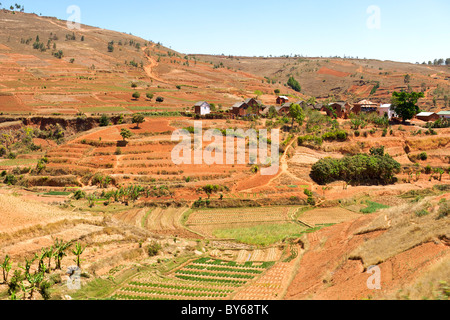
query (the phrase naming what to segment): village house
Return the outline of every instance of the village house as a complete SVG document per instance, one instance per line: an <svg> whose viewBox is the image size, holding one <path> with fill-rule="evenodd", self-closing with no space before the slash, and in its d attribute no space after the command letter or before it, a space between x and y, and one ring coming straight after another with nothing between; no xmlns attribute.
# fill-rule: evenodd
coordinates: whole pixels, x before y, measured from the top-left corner
<svg viewBox="0 0 450 320"><path fill-rule="evenodd" d="M381 104L378 109L378 113L380 117L384 117L386 114L389 120L393 118L393 117L397 117L396 113L392 110L391 109L392 104Z"/></svg>
<svg viewBox="0 0 450 320"><path fill-rule="evenodd" d="M289 98L285 96L278 96L276 102L277 105L282 105L288 102L289 100Z"/></svg>
<svg viewBox="0 0 450 320"><path fill-rule="evenodd" d="M289 114L290 110L291 107L293 103L286 103L281 106L277 107L276 106L277 114L280 115L285 115Z"/></svg>
<svg viewBox="0 0 450 320"><path fill-rule="evenodd" d="M336 102L328 105L328 106L324 105L321 111L325 111L329 117L334 117L335 114L337 118L348 118L348 117L353 110L352 109L349 103L345 102Z"/></svg>
<svg viewBox="0 0 450 320"><path fill-rule="evenodd" d="M443 119L450 119L450 111L441 111L437 113L438 116Z"/></svg>
<svg viewBox="0 0 450 320"><path fill-rule="evenodd" d="M211 109L210 104L205 101L198 101L194 106L195 114L199 115L201 116L206 115L211 113Z"/></svg>
<svg viewBox="0 0 450 320"><path fill-rule="evenodd" d="M231 109L230 108L230 112L237 116L244 117L242 116L251 115L259 115L262 110L263 106L261 102L253 98L249 98L251 99L248 99L243 102L239 102L233 105Z"/></svg>
<svg viewBox="0 0 450 320"><path fill-rule="evenodd" d="M433 112L422 112L416 115L417 120L418 119L424 121L435 121L439 119L439 115Z"/></svg>
<svg viewBox="0 0 450 320"><path fill-rule="evenodd" d="M372 102L368 100L363 100L358 103L354 105L354 108L360 108L360 111L365 113L376 112L378 111L378 104Z"/></svg>

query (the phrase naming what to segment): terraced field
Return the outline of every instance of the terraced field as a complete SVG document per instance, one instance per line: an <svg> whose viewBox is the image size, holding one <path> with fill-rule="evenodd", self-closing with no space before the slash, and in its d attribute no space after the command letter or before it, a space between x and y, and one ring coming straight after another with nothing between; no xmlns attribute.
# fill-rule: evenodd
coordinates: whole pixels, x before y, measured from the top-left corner
<svg viewBox="0 0 450 320"><path fill-rule="evenodd" d="M241 287L261 276L264 272L272 267L276 263L272 262L249 262L242 264L232 261L225 261L206 258L201 258L175 271L167 277L159 277L154 274L142 274L138 276L117 291L112 297L121 300L223 300L227 299Z"/></svg>

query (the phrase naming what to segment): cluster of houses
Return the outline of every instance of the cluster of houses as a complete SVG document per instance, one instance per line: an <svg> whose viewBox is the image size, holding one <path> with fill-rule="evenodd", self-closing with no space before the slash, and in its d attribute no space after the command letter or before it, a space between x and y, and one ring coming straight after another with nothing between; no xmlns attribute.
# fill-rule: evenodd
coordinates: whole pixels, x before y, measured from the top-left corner
<svg viewBox="0 0 450 320"><path fill-rule="evenodd" d="M278 96L276 99L276 106L267 106L257 99L251 98L233 105L227 112L233 117L258 116L265 116L269 114L270 110L275 110L277 114L281 116L288 115L292 104L298 104L305 110L308 108L324 113L331 117L346 119L350 118L350 114L371 113L377 113L381 116L386 116L391 119L397 116L391 108L391 104L378 104L367 100L363 100L358 103L352 105L347 102L334 102L327 104L318 103L312 104L305 101L289 102L289 98L285 96ZM450 119L450 111L442 111L438 113L428 112L423 112L417 115L416 118L425 121L435 121L440 118ZM195 104L194 108L197 115L204 116L211 114L211 106L205 101L200 101Z"/></svg>

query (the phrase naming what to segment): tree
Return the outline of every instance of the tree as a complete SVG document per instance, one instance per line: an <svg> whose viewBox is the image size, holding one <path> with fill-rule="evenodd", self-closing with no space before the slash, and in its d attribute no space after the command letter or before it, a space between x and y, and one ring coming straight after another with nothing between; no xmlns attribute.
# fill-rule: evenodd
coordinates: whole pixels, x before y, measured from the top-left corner
<svg viewBox="0 0 450 320"><path fill-rule="evenodd" d="M301 87L297 80L295 80L293 76L291 76L288 81L287 84L289 86L294 90L298 92L301 92Z"/></svg>
<svg viewBox="0 0 450 320"><path fill-rule="evenodd" d="M101 127L104 127L109 126L110 122L110 120L108 116L104 114L100 117L99 123Z"/></svg>
<svg viewBox="0 0 450 320"><path fill-rule="evenodd" d="M60 240L57 238L54 243L55 252L54 255L56 259L56 264L55 269L57 269L61 270L61 264L63 257L67 255L66 252L67 249L72 245L72 241L70 241L66 243L65 244L63 240Z"/></svg>
<svg viewBox="0 0 450 320"><path fill-rule="evenodd" d="M411 80L411 76L408 74L406 75L405 75L404 79L404 83L407 84L409 84Z"/></svg>
<svg viewBox="0 0 450 320"><path fill-rule="evenodd" d="M85 245L84 249L80 243L76 243L75 247L76 248L72 250L72 252L76 257L73 261L77 263L77 267L80 268L81 266L81 261L80 257L82 253L83 253L86 248L86 246Z"/></svg>
<svg viewBox="0 0 450 320"><path fill-rule="evenodd" d="M158 97L157 96L156 101L160 103L164 102L164 98L162 97Z"/></svg>
<svg viewBox="0 0 450 320"><path fill-rule="evenodd" d="M7 283L8 281L8 275L12 267L12 263L10 262L10 258L7 254L6 256L3 263L1 264L0 265L3 271L3 277L4 283Z"/></svg>
<svg viewBox="0 0 450 320"><path fill-rule="evenodd" d="M302 125L305 118L305 115L303 110L299 104L292 104L289 111L289 115L292 119L292 126L294 125L294 121L296 121L301 125Z"/></svg>
<svg viewBox="0 0 450 320"><path fill-rule="evenodd" d="M114 50L114 41L112 41L108 43L108 52L113 52Z"/></svg>
<svg viewBox="0 0 450 320"><path fill-rule="evenodd" d="M125 141L132 136L132 132L129 130L124 128L125 129L122 129L120 134L122 137L124 142Z"/></svg>
<svg viewBox="0 0 450 320"><path fill-rule="evenodd" d="M424 92L394 92L392 98L392 104L391 108L402 120L404 124L406 121L412 119L415 115L419 113L420 111L419 107L416 105L419 99L424 97Z"/></svg>
<svg viewBox="0 0 450 320"><path fill-rule="evenodd" d="M155 94L149 93L146 94L147 99L149 99L151 101L153 99L154 95Z"/></svg>
<svg viewBox="0 0 450 320"><path fill-rule="evenodd" d="M134 92L132 96L135 100L138 100L140 98L141 94L138 92Z"/></svg>
<svg viewBox="0 0 450 320"><path fill-rule="evenodd" d="M132 122L133 124L137 124L137 127L138 129L140 124L145 122L145 119L143 115L139 113L135 113L137 114L134 114L132 118Z"/></svg>
<svg viewBox="0 0 450 320"><path fill-rule="evenodd" d="M445 63L447 66L450 65L450 58L447 58L445 61Z"/></svg>
<svg viewBox="0 0 450 320"><path fill-rule="evenodd" d="M280 95L281 92L280 89L275 89L274 92L276 95Z"/></svg>

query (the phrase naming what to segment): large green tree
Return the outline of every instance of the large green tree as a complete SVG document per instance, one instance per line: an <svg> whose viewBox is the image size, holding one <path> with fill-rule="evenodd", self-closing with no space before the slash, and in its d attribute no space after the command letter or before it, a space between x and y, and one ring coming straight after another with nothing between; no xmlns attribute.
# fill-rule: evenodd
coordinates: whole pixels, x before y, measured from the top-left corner
<svg viewBox="0 0 450 320"><path fill-rule="evenodd" d="M392 98L392 110L402 119L404 123L408 120L412 119L416 115L421 111L417 105L418 100L424 97L424 92L394 92Z"/></svg>
<svg viewBox="0 0 450 320"><path fill-rule="evenodd" d="M294 121L296 121L301 125L302 125L305 118L305 115L303 110L299 104L292 104L289 111L289 115L292 119L292 126L294 125Z"/></svg>

